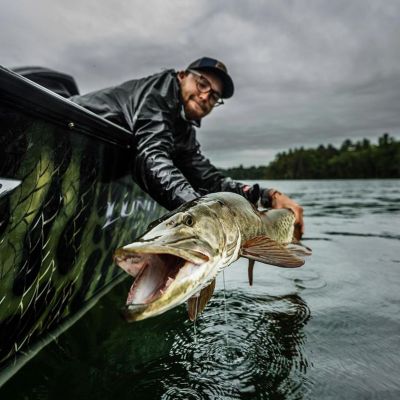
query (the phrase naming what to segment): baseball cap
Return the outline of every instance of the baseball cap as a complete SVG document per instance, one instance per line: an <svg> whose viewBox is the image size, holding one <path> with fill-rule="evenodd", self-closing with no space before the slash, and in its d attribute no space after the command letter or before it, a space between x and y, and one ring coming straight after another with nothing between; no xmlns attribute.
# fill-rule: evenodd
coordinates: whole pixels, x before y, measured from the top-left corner
<svg viewBox="0 0 400 400"><path fill-rule="evenodd" d="M191 63L187 68L201 71L208 71L212 72L218 76L221 80L223 85L223 91L221 97L224 98L229 98L233 96L234 90L234 86L233 81L228 72L226 66L222 62L212 58L207 57L203 57Z"/></svg>

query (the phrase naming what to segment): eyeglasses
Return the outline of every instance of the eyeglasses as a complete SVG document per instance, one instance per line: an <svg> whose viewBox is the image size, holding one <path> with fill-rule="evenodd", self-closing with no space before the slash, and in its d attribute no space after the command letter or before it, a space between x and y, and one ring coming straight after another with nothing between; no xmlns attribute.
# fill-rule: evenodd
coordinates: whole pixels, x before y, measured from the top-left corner
<svg viewBox="0 0 400 400"><path fill-rule="evenodd" d="M209 100L212 106L215 107L219 106L223 104L224 104L223 100L220 95L215 91L213 90L211 85L209 81L202 75L198 72L190 69L188 71L197 77L196 82L197 88L199 92L204 93L209 93Z"/></svg>

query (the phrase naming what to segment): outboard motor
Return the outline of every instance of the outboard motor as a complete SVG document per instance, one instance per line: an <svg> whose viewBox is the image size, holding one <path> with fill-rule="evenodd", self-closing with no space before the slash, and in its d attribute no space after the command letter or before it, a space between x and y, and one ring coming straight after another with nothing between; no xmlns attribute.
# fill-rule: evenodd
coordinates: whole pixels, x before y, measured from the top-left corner
<svg viewBox="0 0 400 400"><path fill-rule="evenodd" d="M42 67L26 66L28 67L23 67L13 68L12 70L17 73L42 86L66 98L79 94L78 87L73 77L67 74L66 74L46 68Z"/></svg>

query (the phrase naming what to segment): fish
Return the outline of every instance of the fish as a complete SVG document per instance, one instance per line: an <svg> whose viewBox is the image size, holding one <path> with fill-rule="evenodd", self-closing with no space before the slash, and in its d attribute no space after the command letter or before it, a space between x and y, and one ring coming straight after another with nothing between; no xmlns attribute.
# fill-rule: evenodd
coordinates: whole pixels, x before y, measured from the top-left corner
<svg viewBox="0 0 400 400"><path fill-rule="evenodd" d="M249 259L248 277L252 286L255 261L280 267L295 268L303 265L307 256L311 255L311 250L300 243L296 243L293 236L295 219L294 212L290 209L259 209L241 195L229 192L219 192L205 195L184 204L149 225L148 231L132 243L119 248L114 252L114 262L135 279L129 291L123 313L125 319L129 322L141 320L161 314L187 301L189 318L194 321L203 310L214 292L216 275L240 257Z"/></svg>

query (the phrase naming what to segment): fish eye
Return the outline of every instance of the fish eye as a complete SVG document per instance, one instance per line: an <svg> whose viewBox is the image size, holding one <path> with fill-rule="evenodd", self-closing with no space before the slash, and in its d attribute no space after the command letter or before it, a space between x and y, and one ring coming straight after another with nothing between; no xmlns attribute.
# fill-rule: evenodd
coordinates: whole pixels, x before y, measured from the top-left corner
<svg viewBox="0 0 400 400"><path fill-rule="evenodd" d="M186 215L183 220L183 223L188 226L190 227L194 225L194 218L190 215Z"/></svg>

